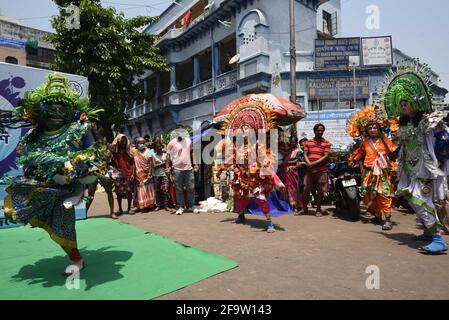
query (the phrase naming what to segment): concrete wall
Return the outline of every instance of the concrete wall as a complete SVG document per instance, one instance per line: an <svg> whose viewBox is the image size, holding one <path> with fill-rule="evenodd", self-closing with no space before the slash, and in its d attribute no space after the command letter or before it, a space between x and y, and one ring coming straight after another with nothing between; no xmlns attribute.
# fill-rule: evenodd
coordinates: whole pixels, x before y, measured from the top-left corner
<svg viewBox="0 0 449 320"><path fill-rule="evenodd" d="M18 64L21 65L26 65L26 54L25 50L0 46L0 60L1 62L5 62L5 58L9 56L14 57L18 60Z"/></svg>

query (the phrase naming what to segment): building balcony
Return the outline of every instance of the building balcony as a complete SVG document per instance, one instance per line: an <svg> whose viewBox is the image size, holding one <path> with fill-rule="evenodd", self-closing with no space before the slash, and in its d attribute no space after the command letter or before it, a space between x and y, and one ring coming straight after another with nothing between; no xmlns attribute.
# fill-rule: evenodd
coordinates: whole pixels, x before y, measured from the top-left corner
<svg viewBox="0 0 449 320"><path fill-rule="evenodd" d="M126 116L127 114L128 119L135 119L140 117L154 110L153 105L154 107L154 103L152 102L144 102L144 103L137 105L136 105L132 108L126 111Z"/></svg>
<svg viewBox="0 0 449 320"><path fill-rule="evenodd" d="M191 87L181 90L173 91L166 93L161 96L159 105L156 103L156 99L152 102L146 102L140 105L138 105L126 111L129 120L137 119L148 113L165 108L171 105L182 105L214 94L214 88L212 79L209 79ZM215 94L237 86L238 77L237 70L233 70L222 74L217 77L215 83Z"/></svg>
<svg viewBox="0 0 449 320"><path fill-rule="evenodd" d="M193 28L196 25L205 20L205 19L210 13L209 11L205 11L199 16L192 20L188 26L186 27L177 28L173 28L167 31L156 43L156 45L157 45L166 40L170 40L175 39L186 32Z"/></svg>
<svg viewBox="0 0 449 320"><path fill-rule="evenodd" d="M212 79L209 79L189 88L181 90L169 92L162 97L167 99L163 102L162 108L169 105L175 105L184 104L213 94L214 92L213 83ZM237 72L238 71L234 70L220 75L216 78L215 85L215 93L231 88L236 86L237 78Z"/></svg>

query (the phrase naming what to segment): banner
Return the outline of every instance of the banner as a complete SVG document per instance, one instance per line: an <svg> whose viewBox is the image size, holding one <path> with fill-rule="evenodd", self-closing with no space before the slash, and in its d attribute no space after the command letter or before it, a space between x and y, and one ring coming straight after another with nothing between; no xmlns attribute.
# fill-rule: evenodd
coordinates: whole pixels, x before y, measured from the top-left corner
<svg viewBox="0 0 449 320"><path fill-rule="evenodd" d="M44 83L47 75L54 72L49 70L28 67L19 65L3 63L0 62L0 109L5 110L11 110L15 107L26 91L34 89ZM29 129L7 129L6 134L0 135L0 177L21 175L22 171L16 162L17 155L16 148L20 139ZM81 96L87 97L88 91L88 79L85 77L62 73L69 79L71 87ZM0 184L0 228L10 227L14 225L5 220L3 201L5 194L5 186ZM76 208L77 218L86 218L86 212L84 208L84 204Z"/></svg>
<svg viewBox="0 0 449 320"><path fill-rule="evenodd" d="M349 110L327 111L323 112L313 111L307 112L307 117L299 122L298 121L297 128L299 140L305 137L311 140L314 136L313 128L316 124L321 123L326 127L324 138L330 142L333 150L341 150L353 143L353 138L348 135L346 131L346 123L357 110Z"/></svg>
<svg viewBox="0 0 449 320"><path fill-rule="evenodd" d="M25 49L25 42L20 40L0 36L0 46L13 48L18 49Z"/></svg>

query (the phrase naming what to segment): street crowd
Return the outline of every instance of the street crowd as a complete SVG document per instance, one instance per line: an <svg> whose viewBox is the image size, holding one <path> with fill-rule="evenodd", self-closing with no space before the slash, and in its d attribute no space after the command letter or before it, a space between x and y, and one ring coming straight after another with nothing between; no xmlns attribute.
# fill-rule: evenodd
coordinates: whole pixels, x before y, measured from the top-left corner
<svg viewBox="0 0 449 320"><path fill-rule="evenodd" d="M91 204L99 182L107 194L111 218L116 219L121 215L167 210L173 214L193 213L195 205L201 200L195 190L195 174L199 169L199 165L194 164L191 137L178 135L165 144L161 136L152 137L148 136L136 138L132 140L123 134L117 134L106 157L111 169L106 175L100 175L98 181L88 186ZM298 139L296 134L291 135L287 141L279 141L277 157L278 164L276 173L284 187L276 192L277 196L288 203L289 212L296 216L309 215L309 207L314 207L316 216L321 217L329 214L328 210L322 208L324 200L333 199L329 194L333 185L331 173L334 161L330 142L324 138L325 128L324 124L317 124L314 128L314 137ZM382 223L382 217L387 218L383 225L383 230L391 230L393 225L390 219L393 202L393 185L386 196L380 194L374 199L368 199L362 209L362 216L373 222ZM376 157L370 154L365 158L366 151L363 145L359 145L346 155L345 161L360 172L373 166ZM366 134L380 142L381 151L394 155L395 148L390 138L382 135L379 127L374 124ZM228 175L219 190L214 190L216 198L225 201L232 198L232 190ZM114 210L114 199L113 192L115 192L118 204L118 211ZM208 184L213 190L213 173ZM123 210L123 200L127 200L127 208ZM381 199L381 206L379 209L377 199Z"/></svg>

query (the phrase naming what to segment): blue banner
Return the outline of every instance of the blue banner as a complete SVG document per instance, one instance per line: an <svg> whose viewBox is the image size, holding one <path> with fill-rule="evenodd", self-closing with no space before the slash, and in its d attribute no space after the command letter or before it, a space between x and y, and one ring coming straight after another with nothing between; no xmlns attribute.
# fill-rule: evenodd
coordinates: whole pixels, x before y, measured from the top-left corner
<svg viewBox="0 0 449 320"><path fill-rule="evenodd" d="M0 36L0 46L4 46L19 49L25 49L25 42L20 40L9 38L5 38L7 37Z"/></svg>
<svg viewBox="0 0 449 320"><path fill-rule="evenodd" d="M339 111L317 112L319 111L313 112L308 112L306 118L302 121L318 121L339 120L346 120L350 118L357 110L345 110L343 111Z"/></svg>

